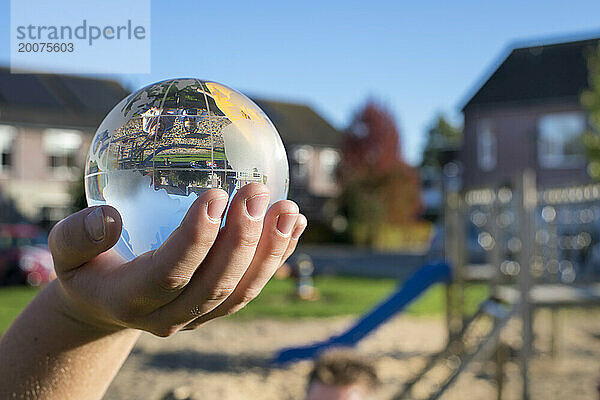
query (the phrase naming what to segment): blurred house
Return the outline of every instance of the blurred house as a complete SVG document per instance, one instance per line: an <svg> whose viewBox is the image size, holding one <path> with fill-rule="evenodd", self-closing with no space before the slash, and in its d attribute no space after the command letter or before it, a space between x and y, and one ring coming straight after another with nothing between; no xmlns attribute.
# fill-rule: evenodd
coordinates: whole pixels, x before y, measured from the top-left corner
<svg viewBox="0 0 600 400"><path fill-rule="evenodd" d="M581 92L588 86L587 54L595 49L600 39L594 39L514 48L485 82L466 103L462 110L464 114L464 141L459 157L464 168L463 179L464 187L495 186L510 183L514 176L525 168L536 169L538 183L541 187L588 182L590 178L587 173L582 135L587 125L587 115L579 100Z"/></svg>
<svg viewBox="0 0 600 400"><path fill-rule="evenodd" d="M80 180L88 146L97 127L107 112L128 93L121 85L113 81L49 74L12 74L3 67L0 71L0 192L0 208L5 210L1 218L8 221L15 211L31 221L50 224L66 216L71 210L71 199L75 182Z"/></svg>
<svg viewBox="0 0 600 400"><path fill-rule="evenodd" d="M7 68L0 68L0 222L23 218L50 225L72 212L72 200L76 185L80 181L87 151L96 129L106 114L129 92L116 81L50 74L11 74ZM322 210L336 192L335 171L339 158L338 145L341 134L308 106L264 100L257 100L281 133L290 158L290 198L296 200L309 218L320 218L328 214Z"/></svg>

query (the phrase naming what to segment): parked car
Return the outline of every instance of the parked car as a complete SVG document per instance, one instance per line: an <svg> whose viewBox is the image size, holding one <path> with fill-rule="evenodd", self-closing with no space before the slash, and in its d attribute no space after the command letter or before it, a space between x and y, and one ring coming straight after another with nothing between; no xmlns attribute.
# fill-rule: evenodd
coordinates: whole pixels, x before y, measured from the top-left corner
<svg viewBox="0 0 600 400"><path fill-rule="evenodd" d="M39 286L49 282L56 278L52 260L47 243L47 232L37 225L22 223L15 224L0 224L0 285L8 285L27 284L33 286Z"/></svg>

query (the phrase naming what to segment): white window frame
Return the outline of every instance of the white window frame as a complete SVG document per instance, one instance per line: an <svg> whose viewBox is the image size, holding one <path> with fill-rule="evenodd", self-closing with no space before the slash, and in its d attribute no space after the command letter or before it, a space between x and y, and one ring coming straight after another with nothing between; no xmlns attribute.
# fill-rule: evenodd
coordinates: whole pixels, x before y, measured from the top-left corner
<svg viewBox="0 0 600 400"><path fill-rule="evenodd" d="M3 165L0 159L0 173L10 170L14 167L15 160L14 153L14 145L15 139L18 133L18 129L16 127L9 125L0 125L0 158L3 153L11 153L11 161L10 166L7 167Z"/></svg>
<svg viewBox="0 0 600 400"><path fill-rule="evenodd" d="M321 169L325 177L327 177L328 181L327 183L335 183L336 179L335 173L338 165L341 159L340 152L332 148L324 148L319 153L319 160Z"/></svg>
<svg viewBox="0 0 600 400"><path fill-rule="evenodd" d="M564 154L565 146L569 138L575 138L579 135L583 135L586 128L586 121L585 114L581 112L562 112L543 115L538 121L537 149L539 165L543 168L549 169L566 168L577 168L585 165L585 154Z"/></svg>
<svg viewBox="0 0 600 400"><path fill-rule="evenodd" d="M44 130L42 136L43 146L48 162L48 166L51 170L54 176L59 178L72 179L77 175L79 168L75 166L62 165L60 166L54 166L50 165L50 157L67 157L71 156L76 158L83 143L83 134L81 131L68 129L57 129L51 128Z"/></svg>
<svg viewBox="0 0 600 400"><path fill-rule="evenodd" d="M307 145L303 145L298 147L293 150L293 158L295 166L293 172L295 178L301 180L308 179L310 171L310 161L313 157L313 150L312 146Z"/></svg>

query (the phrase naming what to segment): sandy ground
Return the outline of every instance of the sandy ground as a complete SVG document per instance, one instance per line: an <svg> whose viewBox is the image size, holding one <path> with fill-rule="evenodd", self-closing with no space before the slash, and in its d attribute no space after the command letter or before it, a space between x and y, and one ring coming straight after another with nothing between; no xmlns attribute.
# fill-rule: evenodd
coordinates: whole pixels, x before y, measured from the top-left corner
<svg viewBox="0 0 600 400"><path fill-rule="evenodd" d="M211 322L193 332L183 332L167 339L143 335L105 396L106 400L148 399L157 400L173 389L184 386L191 389L193 399L302 399L305 389L305 380L311 366L309 362L303 362L281 369L269 367L269 360L278 348L322 339L340 331L353 320L348 318L288 321L272 320L241 321L225 319ZM596 384L600 375L600 311L561 311L558 354L553 358L550 353L550 313L541 310L535 319L536 341L536 354L531 363L532 399L598 399ZM389 399L422 364L425 357L442 348L444 343L444 317L418 317L400 316L382 327L358 346L357 351L374 361L382 383L375 399ZM444 395L442 399L492 399L496 397L493 364L487 363L475 365L460 377ZM507 364L504 399L520 399L519 367L516 359ZM503 340L518 347L520 337L518 323L512 323L504 330Z"/></svg>

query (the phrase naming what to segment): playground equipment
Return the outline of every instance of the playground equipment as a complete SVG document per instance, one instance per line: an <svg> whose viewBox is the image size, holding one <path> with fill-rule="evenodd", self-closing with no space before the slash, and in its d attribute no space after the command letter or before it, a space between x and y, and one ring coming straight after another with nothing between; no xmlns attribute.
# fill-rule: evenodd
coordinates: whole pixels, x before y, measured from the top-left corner
<svg viewBox="0 0 600 400"><path fill-rule="evenodd" d="M449 340L445 348L440 352L429 358L424 367L406 383L400 392L393 399L398 400L415 398L412 394L413 388L420 383L422 387L420 398L433 400L439 398L454 382L457 377L473 362L487 360L498 348L500 332L517 311L517 307L504 304L498 299L490 298L482 303L474 315L464 322L464 328L460 333Z"/></svg>
<svg viewBox="0 0 600 400"><path fill-rule="evenodd" d="M438 282L446 282L447 324L447 344L443 350L429 358L422 369L401 387L394 399L438 399L456 380L461 373L481 361L492 359L496 364L497 399L502 399L503 366L507 359L507 346L502 343L500 335L509 320L518 317L521 327L522 344L517 354L522 376L522 400L530 399L529 376L529 361L533 354L533 314L542 307L552 309L552 355L557 347L559 324L556 309L600 304L600 283L596 282L600 275L600 183L568 187L537 189L535 173L526 169L507 185L493 188L485 187L463 191L460 185L458 173L450 173L445 183L444 242L446 262L423 266L391 296L359 320L345 332L318 343L302 347L284 349L274 359L279 364L314 357L326 349L337 346L352 346L406 307L432 284ZM490 298L482 303L475 315L466 315L464 305L465 284L473 281L482 282L489 286ZM474 248L469 240L475 240L485 255L485 265L470 265L468 250Z"/></svg>
<svg viewBox="0 0 600 400"><path fill-rule="evenodd" d="M535 173L531 170L525 170L506 185L494 188L486 187L463 191L451 179L446 188L446 256L455 265L453 282L448 286L448 326L449 344L469 326L464 317L464 284L476 277L488 284L492 297L512 306L510 315L520 316L522 344L518 352L522 378L522 399L530 399L529 378L529 361L534 353L532 320L535 312L542 308L552 309L551 354L555 354L559 324L556 310L560 308L596 305L600 304L600 285L596 282L600 257L599 231L600 209L600 184L595 184L537 189ZM469 236L464 232L474 226L477 228L477 242L486 252L486 266L469 266L464 240ZM497 377L498 399L502 398L502 373ZM489 337L488 343L498 342L498 338ZM495 318L495 325L501 324L502 319ZM501 371L502 366L497 364L496 369Z"/></svg>
<svg viewBox="0 0 600 400"><path fill-rule="evenodd" d="M387 299L375 307L342 334L334 336L324 341L305 346L283 349L274 357L274 362L279 365L300 360L313 358L322 352L334 347L352 347L365 337L402 310L431 286L436 283L449 281L451 277L451 269L446 263L440 262L425 265L421 267L394 293Z"/></svg>

